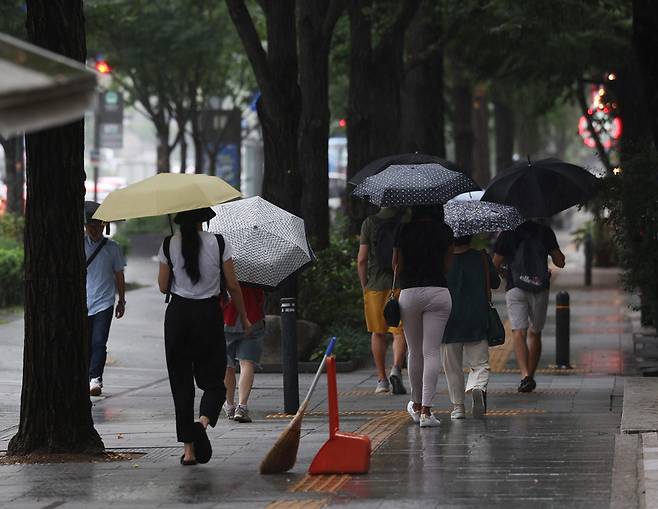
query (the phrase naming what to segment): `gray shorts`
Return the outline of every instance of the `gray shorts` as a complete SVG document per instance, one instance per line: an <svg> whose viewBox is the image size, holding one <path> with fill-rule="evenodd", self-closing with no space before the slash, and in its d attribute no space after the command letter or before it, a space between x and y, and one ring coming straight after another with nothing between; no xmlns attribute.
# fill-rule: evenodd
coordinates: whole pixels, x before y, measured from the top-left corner
<svg viewBox="0 0 658 509"><path fill-rule="evenodd" d="M512 330L520 330L529 328L536 332L541 332L545 325L547 313L549 294L549 290L545 290L539 293L535 293L523 290L519 288L511 288L505 295L508 314Z"/></svg>
<svg viewBox="0 0 658 509"><path fill-rule="evenodd" d="M241 330L235 331L235 327L225 327L225 335L227 347L227 367L236 367L236 360L248 360L260 367L260 361L262 353L262 345L265 332L265 325L263 320L253 324L252 333L246 338Z"/></svg>

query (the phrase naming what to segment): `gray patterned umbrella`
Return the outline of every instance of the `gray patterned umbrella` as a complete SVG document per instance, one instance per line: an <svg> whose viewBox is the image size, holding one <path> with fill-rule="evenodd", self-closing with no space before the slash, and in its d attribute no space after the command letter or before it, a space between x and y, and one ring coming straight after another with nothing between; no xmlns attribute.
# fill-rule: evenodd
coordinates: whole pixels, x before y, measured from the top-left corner
<svg viewBox="0 0 658 509"><path fill-rule="evenodd" d="M402 165L392 165L379 173L366 178L356 186L352 194L381 207L394 206L410 206L443 204L458 194L469 191L481 189L470 177L462 173L450 170L437 163L428 164Z"/></svg>
<svg viewBox="0 0 658 509"><path fill-rule="evenodd" d="M268 288L277 288L285 279L306 266L314 260L314 255L306 239L304 221L300 218L259 197L254 197L211 207L217 214L210 222L208 231L222 234L235 250L233 258L237 277L241 283Z"/></svg>
<svg viewBox="0 0 658 509"><path fill-rule="evenodd" d="M444 205L445 221L453 230L455 237L459 237L481 233L503 230L513 230L526 220L515 207L474 200L469 201L454 199Z"/></svg>

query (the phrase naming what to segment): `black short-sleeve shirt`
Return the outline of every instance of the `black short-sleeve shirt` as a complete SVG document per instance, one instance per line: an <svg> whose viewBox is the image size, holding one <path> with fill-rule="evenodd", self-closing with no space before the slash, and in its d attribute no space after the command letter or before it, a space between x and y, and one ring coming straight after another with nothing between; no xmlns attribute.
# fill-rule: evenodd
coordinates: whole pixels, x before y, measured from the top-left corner
<svg viewBox="0 0 658 509"><path fill-rule="evenodd" d="M400 289L419 287L447 287L447 282L444 270L444 261L447 251L454 242L454 236L451 228L443 222L426 220L420 220L402 224L396 234L395 245L402 253L404 264L400 277Z"/></svg>
<svg viewBox="0 0 658 509"><path fill-rule="evenodd" d="M503 231L497 239L494 248L494 253L506 258L505 263L509 266L513 259L517 249L522 240L531 236L540 236L545 249L545 257L559 247L555 234L550 227L531 221L527 221L512 231ZM506 291L515 288L511 277L506 277Z"/></svg>

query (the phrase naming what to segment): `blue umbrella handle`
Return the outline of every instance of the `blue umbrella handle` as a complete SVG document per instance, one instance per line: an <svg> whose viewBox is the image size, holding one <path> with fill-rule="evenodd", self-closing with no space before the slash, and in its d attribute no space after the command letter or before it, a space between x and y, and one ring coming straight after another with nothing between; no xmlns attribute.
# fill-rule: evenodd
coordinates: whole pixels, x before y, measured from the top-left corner
<svg viewBox="0 0 658 509"><path fill-rule="evenodd" d="M337 341L337 337L332 337L326 350L325 355L326 356L330 356L334 348L336 341Z"/></svg>

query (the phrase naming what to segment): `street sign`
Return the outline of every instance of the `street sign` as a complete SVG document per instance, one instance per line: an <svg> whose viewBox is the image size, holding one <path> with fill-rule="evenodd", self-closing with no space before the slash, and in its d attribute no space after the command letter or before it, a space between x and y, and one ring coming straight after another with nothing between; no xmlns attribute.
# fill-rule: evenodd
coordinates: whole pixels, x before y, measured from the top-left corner
<svg viewBox="0 0 658 509"><path fill-rule="evenodd" d="M99 148L110 148L115 149L122 148L123 143L123 98L121 94L110 90L100 94L98 107L96 111L97 134L98 138L97 142Z"/></svg>

